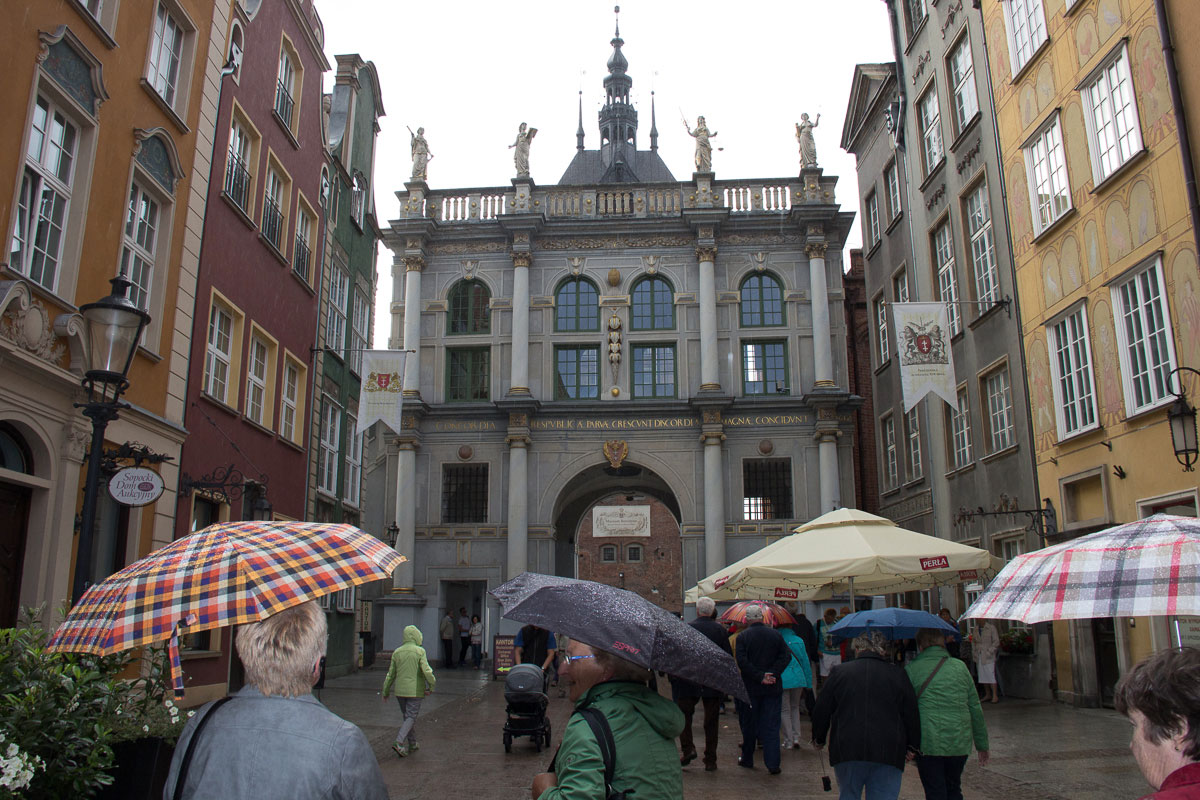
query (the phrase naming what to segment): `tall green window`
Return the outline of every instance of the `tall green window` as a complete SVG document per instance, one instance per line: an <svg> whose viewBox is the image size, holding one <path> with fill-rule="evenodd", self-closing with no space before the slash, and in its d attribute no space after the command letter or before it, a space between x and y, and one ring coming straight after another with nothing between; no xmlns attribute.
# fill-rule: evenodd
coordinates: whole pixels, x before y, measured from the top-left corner
<svg viewBox="0 0 1200 800"><path fill-rule="evenodd" d="M599 348L593 345L587 346L561 346L555 348L555 400L594 399L598 398Z"/></svg>
<svg viewBox="0 0 1200 800"><path fill-rule="evenodd" d="M448 348L447 353L447 400L451 402L486 401L490 399L490 347L473 347L471 348Z"/></svg>
<svg viewBox="0 0 1200 800"><path fill-rule="evenodd" d="M783 290L779 281L771 275L757 274L749 277L743 281L740 292L741 326L746 327L780 326L784 324Z"/></svg>
<svg viewBox="0 0 1200 800"><path fill-rule="evenodd" d="M787 353L785 341L766 341L762 342L742 342L743 395L758 395L778 393L786 393L789 389L787 371Z"/></svg>
<svg viewBox="0 0 1200 800"><path fill-rule="evenodd" d="M477 334L490 332L490 293L484 284L479 280L460 281L451 289L448 299L448 317L447 330L448 334Z"/></svg>
<svg viewBox="0 0 1200 800"><path fill-rule="evenodd" d="M676 353L674 345L635 345L632 350L633 394L634 398L671 398L676 396Z"/></svg>
<svg viewBox="0 0 1200 800"><path fill-rule="evenodd" d="M570 278L560 284L556 293L555 324L556 331L599 331L600 322L599 318L598 291L591 281L581 278Z"/></svg>
<svg viewBox="0 0 1200 800"><path fill-rule="evenodd" d="M671 283L660 277L647 277L635 284L632 290L632 315L631 329L636 330L671 330L675 328L674 309L674 295Z"/></svg>

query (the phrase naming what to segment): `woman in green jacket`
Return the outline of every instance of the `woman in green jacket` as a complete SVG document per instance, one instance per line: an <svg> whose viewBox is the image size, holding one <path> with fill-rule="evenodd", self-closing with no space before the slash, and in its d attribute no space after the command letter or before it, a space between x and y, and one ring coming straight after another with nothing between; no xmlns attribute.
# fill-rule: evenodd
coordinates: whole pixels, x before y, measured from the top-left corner
<svg viewBox="0 0 1200 800"><path fill-rule="evenodd" d="M382 696L385 703L394 688L404 719L393 745L393 750L402 758L419 749L415 734L415 723L423 698L433 691L436 680L422 644L422 634L416 626L410 625L404 629L402 646L393 651L388 672L383 685Z"/></svg>
<svg viewBox="0 0 1200 800"><path fill-rule="evenodd" d="M683 797L681 766L675 740L683 729L684 717L678 706L648 688L649 671L615 655L592 647L572 637L564 658L565 674L570 684L570 697L577 709L590 707L602 713L611 730L615 748L613 787L615 791L626 791L639 800L676 800ZM552 772L536 774L531 788L534 800L562 800L566 798L602 798L609 796L604 787L605 766L598 743L587 720L576 712L568 721Z"/></svg>
<svg viewBox="0 0 1200 800"><path fill-rule="evenodd" d="M927 800L962 800L961 776L973 743L981 765L987 765L989 758L988 736L978 695L971 675L963 662L950 656L944 645L945 635L941 630L921 629L916 638L919 654L905 669L917 695L921 724L921 750L916 762Z"/></svg>

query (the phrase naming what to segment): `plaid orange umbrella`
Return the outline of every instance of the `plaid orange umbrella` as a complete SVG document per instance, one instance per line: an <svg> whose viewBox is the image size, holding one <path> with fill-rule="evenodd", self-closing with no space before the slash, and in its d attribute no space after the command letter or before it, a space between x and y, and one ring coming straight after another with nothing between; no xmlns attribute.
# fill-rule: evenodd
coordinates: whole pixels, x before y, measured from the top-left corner
<svg viewBox="0 0 1200 800"><path fill-rule="evenodd" d="M88 589L57 630L47 646L48 651L109 654L170 639L172 674L176 694L182 695L183 685L178 654L179 628L194 632L253 622L284 609L356 585L388 577L406 558L374 537L351 525L285 521L240 522L214 524L149 554Z"/></svg>
<svg viewBox="0 0 1200 800"><path fill-rule="evenodd" d="M783 625L791 625L795 623L795 617L782 606L769 601L755 600L744 600L734 604L721 615L720 621L728 623L733 622L742 625L746 624L746 610L752 606L758 606L763 609L763 623L771 627L779 627Z"/></svg>

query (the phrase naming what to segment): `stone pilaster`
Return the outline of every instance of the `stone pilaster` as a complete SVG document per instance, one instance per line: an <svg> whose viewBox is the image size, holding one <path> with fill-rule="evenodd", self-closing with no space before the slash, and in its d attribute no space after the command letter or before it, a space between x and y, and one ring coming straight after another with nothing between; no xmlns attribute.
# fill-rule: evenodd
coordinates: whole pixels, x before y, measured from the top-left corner
<svg viewBox="0 0 1200 800"><path fill-rule="evenodd" d="M421 310L422 273L426 264L424 255L421 249L421 238L409 237L403 258L405 269L404 321L403 334L403 348L408 351L403 382L403 398L407 399L420 399L419 370L421 354L420 320Z"/></svg>
<svg viewBox="0 0 1200 800"><path fill-rule="evenodd" d="M809 229L809 236L806 246L806 253L809 259L811 302L813 326L814 358L814 389L824 389L837 387L834 379L828 289L825 255L826 245L823 234L815 225Z"/></svg>

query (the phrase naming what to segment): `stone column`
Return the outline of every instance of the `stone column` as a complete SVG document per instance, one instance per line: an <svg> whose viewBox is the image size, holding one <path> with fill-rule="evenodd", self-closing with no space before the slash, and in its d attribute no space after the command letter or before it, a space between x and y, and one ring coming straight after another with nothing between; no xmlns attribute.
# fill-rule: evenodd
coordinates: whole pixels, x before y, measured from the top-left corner
<svg viewBox="0 0 1200 800"><path fill-rule="evenodd" d="M509 445L509 460L507 562L506 578L511 579L528 569L528 449L530 442L528 431L529 418L526 412L514 412L509 414L509 432L505 442Z"/></svg>
<svg viewBox="0 0 1200 800"><path fill-rule="evenodd" d="M809 259L812 320L813 325L815 388L834 388L836 384L834 380L827 280L825 256L826 244L822 241L808 241L805 249Z"/></svg>
<svg viewBox="0 0 1200 800"><path fill-rule="evenodd" d="M397 463L394 519L398 532L395 549L406 557L407 561L399 565L393 573L393 592L409 593L413 591L415 568L416 478L416 444L413 440L397 440Z"/></svg>
<svg viewBox="0 0 1200 800"><path fill-rule="evenodd" d="M420 348L421 284L421 276L426 262L422 253L418 252L414 254L406 254L403 259L406 271L405 278L403 349L408 350L403 381L403 398L420 398L419 381Z"/></svg>
<svg viewBox="0 0 1200 800"><path fill-rule="evenodd" d="M700 244L696 249L696 256L699 263L699 308L700 314L701 380L700 391L720 391L717 339L715 272L714 264L717 250L715 244ZM712 228L707 228L708 236L712 237Z"/></svg>
<svg viewBox="0 0 1200 800"><path fill-rule="evenodd" d="M701 440L703 448L704 490L703 506L705 531L704 542L704 576L713 574L726 565L724 492L722 446L725 436L722 430L722 420L720 411L710 409L702 412L702 427Z"/></svg>
<svg viewBox="0 0 1200 800"><path fill-rule="evenodd" d="M529 268L533 257L529 252L512 252L514 267L514 283L512 303L512 350L509 394L527 396L531 394L528 384L529 320L530 297L529 292ZM528 234L524 234L526 247L528 242ZM514 235L514 240L523 235L519 233Z"/></svg>
<svg viewBox="0 0 1200 800"><path fill-rule="evenodd" d="M837 441L840 435L839 430L819 430L815 436L818 442L820 515L841 507L839 462L837 447Z"/></svg>

